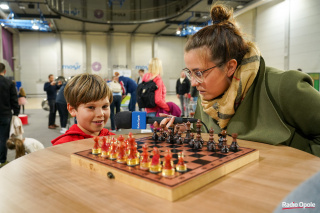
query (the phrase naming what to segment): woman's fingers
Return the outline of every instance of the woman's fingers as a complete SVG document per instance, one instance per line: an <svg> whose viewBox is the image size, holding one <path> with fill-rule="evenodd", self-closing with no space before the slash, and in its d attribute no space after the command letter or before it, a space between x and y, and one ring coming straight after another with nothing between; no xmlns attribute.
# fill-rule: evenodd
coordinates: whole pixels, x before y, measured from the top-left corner
<svg viewBox="0 0 320 213"><path fill-rule="evenodd" d="M160 122L160 126L163 125L165 125L165 129L169 129L167 128L170 127L174 122L174 118L176 117L172 116L174 117L169 117L165 118Z"/></svg>

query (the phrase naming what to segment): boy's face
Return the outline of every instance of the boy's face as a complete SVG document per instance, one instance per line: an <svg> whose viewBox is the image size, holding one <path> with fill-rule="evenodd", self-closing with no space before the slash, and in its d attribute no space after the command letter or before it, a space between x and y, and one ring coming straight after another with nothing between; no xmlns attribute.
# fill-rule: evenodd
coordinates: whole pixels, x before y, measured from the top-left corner
<svg viewBox="0 0 320 213"><path fill-rule="evenodd" d="M100 132L106 124L108 119L109 119L110 113L110 107L109 98L107 97L104 99L100 99L102 100L87 103L83 104L80 104L77 109L77 110L69 104L68 105L68 109L71 115L74 117L76 116L77 118L78 127L85 133L89 135L91 135L98 136Z"/></svg>

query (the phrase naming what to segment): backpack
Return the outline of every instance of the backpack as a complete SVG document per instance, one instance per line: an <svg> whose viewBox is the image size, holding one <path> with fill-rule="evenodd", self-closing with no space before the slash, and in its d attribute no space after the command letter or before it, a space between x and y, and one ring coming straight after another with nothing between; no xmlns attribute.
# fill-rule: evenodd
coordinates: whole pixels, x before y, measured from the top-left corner
<svg viewBox="0 0 320 213"><path fill-rule="evenodd" d="M112 81L109 83L109 87L112 91L113 92L118 93L122 91L122 87L121 87L120 83L119 83L116 81Z"/></svg>
<svg viewBox="0 0 320 213"><path fill-rule="evenodd" d="M152 108L156 107L155 100L155 90L157 90L159 88L153 80L151 80L147 82L143 82L137 86L137 100L139 108Z"/></svg>

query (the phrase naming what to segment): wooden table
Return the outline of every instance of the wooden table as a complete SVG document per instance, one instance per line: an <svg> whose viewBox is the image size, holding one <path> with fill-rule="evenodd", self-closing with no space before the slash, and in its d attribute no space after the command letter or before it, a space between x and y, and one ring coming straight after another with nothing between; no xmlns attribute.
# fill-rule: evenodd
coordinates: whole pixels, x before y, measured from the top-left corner
<svg viewBox="0 0 320 213"><path fill-rule="evenodd" d="M111 179L107 179L88 170L71 164L70 157L71 153L92 148L93 140L87 139L74 142L67 143L35 152L15 160L0 169L0 212L7 212L147 212L250 212L272 212L285 196L304 181L320 170L320 158L304 152L285 146L274 146L261 143L238 140L240 146L254 148L260 151L260 159L245 166L174 202L162 199ZM146 136L146 134L138 134L136 138Z"/></svg>

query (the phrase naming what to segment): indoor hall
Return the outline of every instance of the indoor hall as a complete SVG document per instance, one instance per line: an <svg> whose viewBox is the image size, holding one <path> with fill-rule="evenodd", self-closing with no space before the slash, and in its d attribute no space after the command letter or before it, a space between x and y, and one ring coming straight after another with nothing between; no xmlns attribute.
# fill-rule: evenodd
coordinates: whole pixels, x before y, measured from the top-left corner
<svg viewBox="0 0 320 213"><path fill-rule="evenodd" d="M23 125L24 137L37 139L45 148L15 159L15 150L8 150L7 157L8 162L0 170L0 212L74 212L117 212L121 211L140 212L193 212L197 211L238 212L281 212L301 207L305 211L316 212L320 206L319 193L320 156L319 105L320 50L319 39L320 2L316 0L233 0L229 1L201 0L106 0L5 0L0 2L0 62L7 66L4 78L15 81L18 88L24 88L28 103L24 106L28 124ZM79 140L53 146L50 141L62 135L60 128L48 129L49 111L42 109L42 103L46 96L44 86L50 74L65 81L78 74L96 74L108 82L117 72L136 81L142 68L148 74L150 61L155 58L161 59L163 70L162 80L166 90L165 100L180 106L180 101L176 94L176 86L182 72L200 89L195 117L214 129L214 136L201 125L192 129L198 148L191 144L177 145L159 144L151 140L150 126L145 130L121 129L114 132L118 138L121 133L126 139L131 131L137 141L142 156L144 142L148 141L150 158L157 156L152 148L160 148L160 165L170 167L168 158L173 157L174 175L167 170L155 174L151 172L115 164L128 172L122 173L112 167L106 166L106 162L116 162L93 154L94 143L92 139ZM227 27L240 30L250 56L237 49L238 45L225 46L218 50L228 50L240 53L239 58L232 57L222 63L217 58L227 56L227 51L211 51L217 55L211 59L206 51L191 54L197 45L195 41L189 43L193 35L199 36L203 29ZM231 19L210 17L210 8L218 2L233 8L234 24ZM240 151L223 153L234 141L238 141ZM180 154L186 163L187 170L177 169ZM213 151L212 139L216 142L225 140L226 144ZM246 64L254 66L252 77L240 75L249 69ZM227 67L234 70L222 78L218 71L226 71ZM218 89L230 84L236 89L223 91ZM68 118L67 129L74 125L74 119ZM191 173L207 170L198 176L190 178ZM204 145L199 149L201 140L197 138L197 134L203 137ZM111 130L110 118L104 127ZM58 111L55 123L60 126ZM164 149L169 145L172 156ZM213 42L209 35L217 34L206 34L208 41ZM212 169L217 161L224 162ZM122 105L122 111L127 111L127 105ZM212 48L220 43L204 46ZM92 150L88 156L84 154L86 150ZM186 129L182 137L188 138ZM239 66L242 70L235 68L235 61ZM133 175L133 169L139 177ZM121 180L123 174L128 176ZM218 76L223 80L221 85ZM228 132L223 136L225 128ZM227 155L232 156L230 162Z"/></svg>

